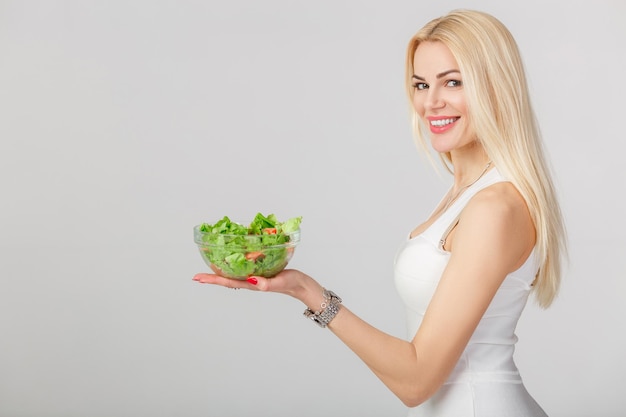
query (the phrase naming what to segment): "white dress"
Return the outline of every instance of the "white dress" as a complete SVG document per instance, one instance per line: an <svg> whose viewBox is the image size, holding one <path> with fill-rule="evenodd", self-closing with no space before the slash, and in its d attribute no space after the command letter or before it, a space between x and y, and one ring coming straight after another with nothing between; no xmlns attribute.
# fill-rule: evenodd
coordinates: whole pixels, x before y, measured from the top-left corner
<svg viewBox="0 0 626 417"><path fill-rule="evenodd" d="M419 406L409 409L409 417L546 417L545 413L528 393L525 388L513 359L514 348L517 338L514 332L519 318L526 304L532 283L539 268L534 249L524 264L517 270L506 277L480 322L450 376L436 394ZM440 240L446 236L449 227L455 224L461 211L473 195L482 189L497 182L506 181L494 167L462 194L429 228L419 235L406 240L399 249L394 264L394 274L397 290L406 307L408 337L412 338L418 329L444 269L447 264L450 254L442 248Z"/></svg>

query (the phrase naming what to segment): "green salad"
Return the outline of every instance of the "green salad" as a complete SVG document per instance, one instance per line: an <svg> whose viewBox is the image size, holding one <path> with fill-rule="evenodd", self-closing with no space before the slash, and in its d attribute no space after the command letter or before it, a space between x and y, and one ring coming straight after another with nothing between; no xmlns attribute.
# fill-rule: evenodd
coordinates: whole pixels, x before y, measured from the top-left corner
<svg viewBox="0 0 626 417"><path fill-rule="evenodd" d="M205 262L217 273L225 277L243 279L253 275L271 277L283 270L287 264L299 239L299 231L302 217L295 217L283 222L279 222L274 214L266 215L258 213L248 227L232 221L226 216L214 224L204 223L196 227L195 238Z"/></svg>

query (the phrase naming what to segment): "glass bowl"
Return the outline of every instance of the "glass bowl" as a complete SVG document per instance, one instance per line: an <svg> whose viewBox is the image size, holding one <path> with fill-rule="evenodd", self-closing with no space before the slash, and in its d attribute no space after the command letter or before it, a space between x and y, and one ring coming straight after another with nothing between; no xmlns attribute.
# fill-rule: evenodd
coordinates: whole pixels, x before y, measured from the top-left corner
<svg viewBox="0 0 626 417"><path fill-rule="evenodd" d="M300 241L300 229L286 234L284 243L276 244L276 235L266 234L250 234L246 235L222 234L206 232L200 230L201 225L196 225L194 229L194 240L205 263L217 274L224 277L233 279L244 280L251 276L258 276L270 278L276 275L286 267L292 257L296 247Z"/></svg>

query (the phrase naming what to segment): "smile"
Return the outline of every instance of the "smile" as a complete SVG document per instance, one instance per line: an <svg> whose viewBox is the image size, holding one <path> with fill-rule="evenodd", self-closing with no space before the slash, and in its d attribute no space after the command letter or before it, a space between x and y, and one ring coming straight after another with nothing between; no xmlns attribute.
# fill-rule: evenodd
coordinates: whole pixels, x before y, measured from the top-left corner
<svg viewBox="0 0 626 417"><path fill-rule="evenodd" d="M456 118L452 118L435 120L431 120L430 122L431 126L438 127L442 127L450 124L453 123L459 119L457 116Z"/></svg>

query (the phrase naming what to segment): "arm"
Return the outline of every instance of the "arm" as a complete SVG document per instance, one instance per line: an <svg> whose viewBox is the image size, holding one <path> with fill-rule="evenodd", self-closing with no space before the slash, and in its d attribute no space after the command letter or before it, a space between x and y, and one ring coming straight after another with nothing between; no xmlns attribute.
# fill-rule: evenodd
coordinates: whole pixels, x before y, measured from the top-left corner
<svg viewBox="0 0 626 417"><path fill-rule="evenodd" d="M410 342L392 336L378 330L360 319L347 308L343 307L328 327L352 350L356 353L390 390L408 406L416 406L434 394L450 373L505 276L520 266L534 245L534 231L527 209L520 196L511 190L511 185L498 184L476 195L465 209L454 234L452 254L418 332ZM259 278L256 285L222 280L218 277L200 274L199 281L260 290L286 293L300 300L312 310L318 310L322 299L322 286L310 277L298 271L288 270L269 280Z"/></svg>

